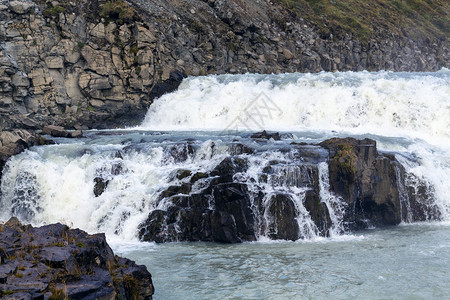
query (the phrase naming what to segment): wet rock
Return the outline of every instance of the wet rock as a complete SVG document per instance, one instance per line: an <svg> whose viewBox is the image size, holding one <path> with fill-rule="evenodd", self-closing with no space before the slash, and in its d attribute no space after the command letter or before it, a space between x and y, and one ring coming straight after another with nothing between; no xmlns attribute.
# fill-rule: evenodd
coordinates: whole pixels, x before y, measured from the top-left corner
<svg viewBox="0 0 450 300"><path fill-rule="evenodd" d="M269 200L270 202L267 214L270 220L268 226L269 237L273 239L277 239L290 240L294 241L300 238L299 232L299 228L298 223L296 219L297 215L295 206L292 200L289 195L283 194L276 194Z"/></svg>
<svg viewBox="0 0 450 300"><path fill-rule="evenodd" d="M280 136L278 132L274 133L267 133L264 129L264 131L256 133L251 135L251 138L260 139L267 139L280 140Z"/></svg>
<svg viewBox="0 0 450 300"><path fill-rule="evenodd" d="M195 151L192 145L188 143L183 143L181 144L176 144L169 147L165 152L166 159L171 159L176 163L185 162L188 158L192 157Z"/></svg>
<svg viewBox="0 0 450 300"><path fill-rule="evenodd" d="M69 132L68 131L63 128L65 127L52 125L46 125L42 130L42 134L54 136L52 137L67 137L69 136Z"/></svg>
<svg viewBox="0 0 450 300"><path fill-rule="evenodd" d="M206 178L209 176L205 173L201 172L197 172L191 177L190 182L193 183L194 183L199 180L205 178Z"/></svg>
<svg viewBox="0 0 450 300"><path fill-rule="evenodd" d="M188 170L178 170L176 176L177 179L181 180L192 175L192 171Z"/></svg>
<svg viewBox="0 0 450 300"><path fill-rule="evenodd" d="M229 145L229 153L232 155L248 154L252 154L256 151L250 147L240 143L231 143L233 144Z"/></svg>
<svg viewBox="0 0 450 300"><path fill-rule="evenodd" d="M354 230L374 226L396 225L402 221L402 207L400 198L405 196L405 192L399 190L399 184L403 184L404 180L402 174L404 169L393 156L379 153L376 148L376 142L370 139L358 140L351 138L341 139L335 138L322 142L320 145L330 150L329 173L331 190L341 197L347 204L347 211L344 219L350 229ZM414 204L416 209L415 215L422 215L428 212L436 218L436 214L431 213L432 208L420 207ZM411 197L411 203L416 203L415 197Z"/></svg>
<svg viewBox="0 0 450 300"><path fill-rule="evenodd" d="M40 299L64 297L71 299L111 299L119 296L123 299L151 299L154 290L150 274L145 267L136 265L133 261L115 256L108 244L103 234L90 235L78 229L70 229L66 226L61 224L54 224L35 228L29 225L23 225L14 217L5 224L0 226L0 253L2 260L0 266L0 296L12 299Z"/></svg>
<svg viewBox="0 0 450 300"><path fill-rule="evenodd" d="M316 188L315 190L308 190L305 196L304 205L310 216L312 220L315 224L318 230L318 234L321 236L329 236L330 232L329 232L332 225L332 222L330 217L328 208L324 202L322 202L319 196L319 192Z"/></svg>
<svg viewBox="0 0 450 300"><path fill-rule="evenodd" d="M81 130L74 130L76 131L72 131L68 133L68 137L73 138L79 138L83 136L83 134Z"/></svg>
<svg viewBox="0 0 450 300"><path fill-rule="evenodd" d="M236 173L243 172L248 168L248 164L246 159L237 157L227 157L220 163L214 168L210 175L219 177L214 182L221 183L233 182L233 177Z"/></svg>
<svg viewBox="0 0 450 300"><path fill-rule="evenodd" d="M102 193L103 194L107 187L109 183L109 180L106 180L101 177L95 177L94 180L94 190L93 190L95 197L99 197Z"/></svg>
<svg viewBox="0 0 450 300"><path fill-rule="evenodd" d="M156 84L151 91L150 96L153 98L157 98L165 94L165 93L169 93L175 91L186 76L184 72L177 70L170 72L170 75L168 79Z"/></svg>
<svg viewBox="0 0 450 300"><path fill-rule="evenodd" d="M218 184L213 187L213 195L215 202L215 209L220 212L225 212L231 215L227 223L227 227L234 233L234 227L239 240L244 241L252 241L256 240L254 215L251 206L251 202L246 184L234 183L226 183L222 184ZM221 242L235 242L235 237L231 240L221 240ZM224 214L220 216L223 218Z"/></svg>

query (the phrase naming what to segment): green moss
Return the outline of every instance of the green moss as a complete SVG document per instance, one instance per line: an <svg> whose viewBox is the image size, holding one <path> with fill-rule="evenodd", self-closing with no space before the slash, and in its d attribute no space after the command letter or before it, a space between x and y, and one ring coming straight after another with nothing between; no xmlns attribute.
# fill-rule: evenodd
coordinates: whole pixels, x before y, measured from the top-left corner
<svg viewBox="0 0 450 300"><path fill-rule="evenodd" d="M51 300L61 300L68 299L68 297L64 291L63 289L56 289L54 286L50 288L50 291L52 295L47 299Z"/></svg>
<svg viewBox="0 0 450 300"><path fill-rule="evenodd" d="M77 247L84 248L85 246L82 242L78 242L76 245Z"/></svg>
<svg viewBox="0 0 450 300"><path fill-rule="evenodd" d="M132 46L130 49L130 53L136 55L138 53L139 49L137 46Z"/></svg>
<svg viewBox="0 0 450 300"><path fill-rule="evenodd" d="M80 51L84 46L85 44L86 43L78 42L76 46L73 47L72 52L73 53Z"/></svg>
<svg viewBox="0 0 450 300"><path fill-rule="evenodd" d="M131 295L130 296L131 299L139 299L139 292L138 285L136 280L133 276L126 274L123 278L123 282L125 287Z"/></svg>
<svg viewBox="0 0 450 300"><path fill-rule="evenodd" d="M53 7L50 7L44 10L43 12L43 16L47 18L51 18L54 17L59 16L60 13L63 13L67 10L63 7L61 6L57 6Z"/></svg>
<svg viewBox="0 0 450 300"><path fill-rule="evenodd" d="M207 30L204 24L203 24L196 19L192 19L190 23L188 25L190 30L194 32L199 33L207 32Z"/></svg>
<svg viewBox="0 0 450 300"><path fill-rule="evenodd" d="M356 173L355 165L356 161L356 156L353 149L351 145L345 144L338 144L337 151L334 157L333 158L340 167L340 170L342 174L346 174L347 177L352 181L355 179Z"/></svg>
<svg viewBox="0 0 450 300"><path fill-rule="evenodd" d="M64 247L65 245L66 244L62 241L55 241L53 244L53 246L60 247Z"/></svg>
<svg viewBox="0 0 450 300"><path fill-rule="evenodd" d="M408 37L419 40L432 39L439 39L443 37L450 37L450 22L448 22L448 14L450 10L450 2L441 0L432 1L428 0L381 0L373 1L347 0L273 0L285 7L295 16L303 18L318 30L322 38L328 38L332 35L334 39L339 39L346 33L366 44L371 38L381 34L391 34Z"/></svg>
<svg viewBox="0 0 450 300"><path fill-rule="evenodd" d="M100 16L106 19L107 22L113 21L120 25L132 22L135 16L136 12L131 6L124 2L120 0L114 1L109 1L104 4L100 13Z"/></svg>

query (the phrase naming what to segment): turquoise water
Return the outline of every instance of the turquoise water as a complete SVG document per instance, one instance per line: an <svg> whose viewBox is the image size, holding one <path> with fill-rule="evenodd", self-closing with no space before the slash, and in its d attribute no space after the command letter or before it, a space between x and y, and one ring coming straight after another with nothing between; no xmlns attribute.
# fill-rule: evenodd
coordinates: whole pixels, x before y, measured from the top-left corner
<svg viewBox="0 0 450 300"><path fill-rule="evenodd" d="M135 244L112 244L117 254L126 256L146 265L152 274L156 291L154 299L447 299L450 294L450 224L431 224L410 225L365 231L354 235L341 236L335 239L322 239L310 241L284 242L260 242L229 245L206 243Z"/></svg>

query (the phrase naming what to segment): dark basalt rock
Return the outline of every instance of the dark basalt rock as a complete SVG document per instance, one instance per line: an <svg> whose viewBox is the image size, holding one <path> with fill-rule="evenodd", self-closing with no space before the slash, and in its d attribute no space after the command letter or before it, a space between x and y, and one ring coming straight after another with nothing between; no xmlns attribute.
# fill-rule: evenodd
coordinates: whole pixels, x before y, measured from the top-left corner
<svg viewBox="0 0 450 300"><path fill-rule="evenodd" d="M78 229L70 229L66 226L61 224L54 224L35 228L29 225L22 225L16 218L12 218L5 224L0 226L0 297L11 299L62 299L66 297L70 299L151 299L154 292L151 275L144 266L136 265L133 261L116 256L106 242L104 234L90 235Z"/></svg>
<svg viewBox="0 0 450 300"><path fill-rule="evenodd" d="M433 202L433 191L418 178L406 173L404 169L394 156L377 152L375 141L368 139L361 140L336 138L325 141L318 146L293 145L286 160L271 160L262 168L257 180L241 179L249 167L249 162L244 154L227 156L209 172L198 172L193 175L190 170L180 170L177 174L178 178L183 180L182 184L169 186L159 194L158 200L166 210L156 210L150 213L147 219L139 228L139 237L145 241L165 242L170 241L211 241L229 243L255 240L261 234L266 234L273 239L295 240L313 235L329 236L332 224L329 208L320 196L322 192L330 192L341 198L344 213L341 220L345 226L344 230L356 230L374 226L396 225L402 221L413 221L434 220L440 218L439 210ZM321 191L318 164L328 160L330 191ZM314 225L299 229L298 217L300 209L295 205L303 205ZM306 189L301 204L294 202L293 196L288 192L290 188ZM269 196L263 185L268 184L275 188L281 186L285 189Z"/></svg>
<svg viewBox="0 0 450 300"><path fill-rule="evenodd" d="M315 190L308 190L305 196L304 205L306 209L309 213L312 220L315 224L319 232L318 233L322 236L329 236L329 231L331 227L332 223L330 217L328 208L325 203L320 201L319 193Z"/></svg>
<svg viewBox="0 0 450 300"><path fill-rule="evenodd" d="M264 130L264 131L256 133L252 135L251 134L251 138L260 139L265 139L270 140L268 139L280 140L280 134L278 132L274 133L269 133Z"/></svg>
<svg viewBox="0 0 450 300"><path fill-rule="evenodd" d="M236 228L236 232L239 240L246 241L252 241L256 240L255 231L255 224L254 215L251 208L251 202L249 197L249 193L245 184L235 183L226 183L224 184L219 184L214 186L212 195L213 195L215 202L216 210L222 213L222 218L225 212L229 214L234 218L228 220L229 227ZM222 242L232 242L227 240L226 240Z"/></svg>
<svg viewBox="0 0 450 300"><path fill-rule="evenodd" d="M99 197L106 189L108 185L109 181L110 180L106 180L101 177L95 177L94 180L94 188L93 190L95 197Z"/></svg>
<svg viewBox="0 0 450 300"><path fill-rule="evenodd" d="M228 150L231 155L250 154L252 154L256 151L250 147L240 143L233 143L229 145Z"/></svg>
<svg viewBox="0 0 450 300"><path fill-rule="evenodd" d="M215 182L220 183L233 182L233 177L236 173L240 172L244 172L248 167L247 160L239 157L227 157L220 163L214 169L210 174L210 176L217 176L218 178Z"/></svg>
<svg viewBox="0 0 450 300"><path fill-rule="evenodd" d="M187 75L182 71L178 70L173 70L170 74L168 79L159 83L155 84L150 94L150 98L153 99L157 98L167 93L169 93L175 91L178 87L182 81Z"/></svg>
<svg viewBox="0 0 450 300"><path fill-rule="evenodd" d="M299 231L299 227L296 218L297 215L295 206L292 200L289 195L283 194L275 194L270 200L269 209L270 217L270 221L268 225L269 233L269 237L273 239L279 239L290 240L294 241L300 238Z"/></svg>
<svg viewBox="0 0 450 300"><path fill-rule="evenodd" d="M391 155L378 153L375 141L370 139L358 140L351 138L340 139L336 138L323 141L320 145L330 150L329 173L331 190L342 198L348 204L344 220L348 225L348 229L354 230L372 226L395 225L402 221L402 206L400 202L401 192L398 185L405 183L405 172L403 166ZM421 193L408 192L408 201L415 208L412 212L416 220L424 220L426 215L431 219L439 219L439 214L437 208L431 204L430 193L422 193L427 195L420 200ZM422 205L418 203L427 203L431 205Z"/></svg>

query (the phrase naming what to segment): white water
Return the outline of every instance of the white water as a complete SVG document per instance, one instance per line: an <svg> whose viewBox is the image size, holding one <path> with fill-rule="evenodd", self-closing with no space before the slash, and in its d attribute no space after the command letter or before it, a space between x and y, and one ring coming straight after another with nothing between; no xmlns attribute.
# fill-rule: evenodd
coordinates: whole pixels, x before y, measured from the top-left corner
<svg viewBox="0 0 450 300"><path fill-rule="evenodd" d="M450 70L444 70L434 73L401 73L379 72L261 75L226 75L189 78L184 81L179 90L154 101L142 126L123 136L103 136L92 133L87 139L75 142L60 139L61 144L34 148L11 158L6 167L2 181L1 220L17 214L24 220L37 224L61 222L92 232L106 232L108 236L129 240L136 239L138 225L145 220L152 209L165 209L166 201L157 202L158 194L170 185L182 183L173 176L177 169L207 172L228 155L228 145L234 138L253 143L240 135L224 135L209 130L253 130L268 129L294 132L294 136L282 142L271 142L257 155L249 156L250 168L246 173L238 176L237 181L248 183L251 190L264 189L266 202L274 192L290 193L299 214L297 218L302 238L317 238L317 229L303 206L304 188L295 184L301 176L297 167L283 166L265 182L260 181L261 170L272 160L292 160L291 153L281 153L276 149L289 147L290 141L318 142L333 136L369 137L377 140L379 148L394 152L407 171L428 183L433 191L444 220L450 222ZM320 189L321 201L327 204L333 224L330 235L337 236L343 233L342 213L345 208L339 198L329 192L327 165L323 160L319 165ZM176 161L170 153L183 150L186 139L192 139L196 151L185 161ZM110 180L105 192L98 197L93 194L95 177ZM263 240L268 236L268 215L263 215L257 221L267 229L259 238ZM159 135L144 130L169 130L188 131L183 133L175 132ZM197 191L202 188L200 182L192 188ZM118 167L122 171L113 174ZM119 149L122 157L116 156ZM283 172L284 177L276 177Z"/></svg>
<svg viewBox="0 0 450 300"><path fill-rule="evenodd" d="M384 136L398 136L423 139L430 143L450 148L449 140L450 136L450 70L445 69L435 73L352 72L338 73L263 75L221 75L201 77L192 77L185 79L177 91L163 96L152 105L141 127L147 130L222 130L228 129L255 130L303 131L305 130L347 132L353 134L365 134L369 133Z"/></svg>
<svg viewBox="0 0 450 300"><path fill-rule="evenodd" d="M450 70L444 69L436 73L357 72L305 74L258 75L251 74L241 75L221 75L201 77L193 77L185 79L177 91L163 96L153 104L140 128L147 130L216 130L226 132L231 130L248 131L269 130L313 132L317 135L334 136L376 135L379 149L390 151L400 151L409 153L418 163L413 164L402 156L396 155L407 168L408 172L429 183L435 191L435 198L446 221L450 219ZM394 137L388 140L379 137Z"/></svg>
<svg viewBox="0 0 450 300"><path fill-rule="evenodd" d="M86 139L74 140L58 139L59 145L35 147L11 158L3 172L0 199L0 219L4 221L13 215L35 225L60 222L94 233L104 231L116 254L125 255L148 267L156 287L155 299L350 299L400 298L423 299L443 299L449 296L448 274L449 266L450 182L450 70L444 70L434 73L400 73L378 72L265 75L224 75L185 79L179 90L154 101L142 126L126 132L88 132ZM142 243L137 240L137 227L154 208L167 209L168 201L158 201L158 194L169 186L184 182L173 177L178 169L207 172L229 155L229 145L236 140L259 150L253 155L242 154L249 160L249 170L235 175L234 181L245 183L255 195L261 190L265 192L263 201L267 205L274 193L286 193L294 200L301 237L306 239L294 242L270 240L270 214L256 214L256 224L261 228L257 243L245 243L238 245L220 245L212 243L170 243L164 244ZM325 155L314 160L319 172L320 200L327 205L332 223L330 238L319 237L317 228L303 205L306 188L303 182L308 161L298 161L299 154L292 150L291 142L316 143L335 136L369 137L376 140L379 149L392 152L406 169L406 183L399 182L402 206L409 207L406 185L418 190L417 178L427 183L442 214L442 221L366 231L352 235L345 232L341 217L345 206L329 189L328 170ZM285 135L282 141L271 141L261 146L242 132L226 132L234 129L253 131L268 129L292 132L293 136ZM96 176L110 181L105 191L97 198L93 191ZM181 162L174 153L183 153L188 140L195 150ZM264 179L260 174L269 163L275 171ZM196 193L203 188L203 181L199 179L192 189ZM407 208L402 218L405 223L413 219ZM175 130L183 132L156 132L148 130Z"/></svg>

